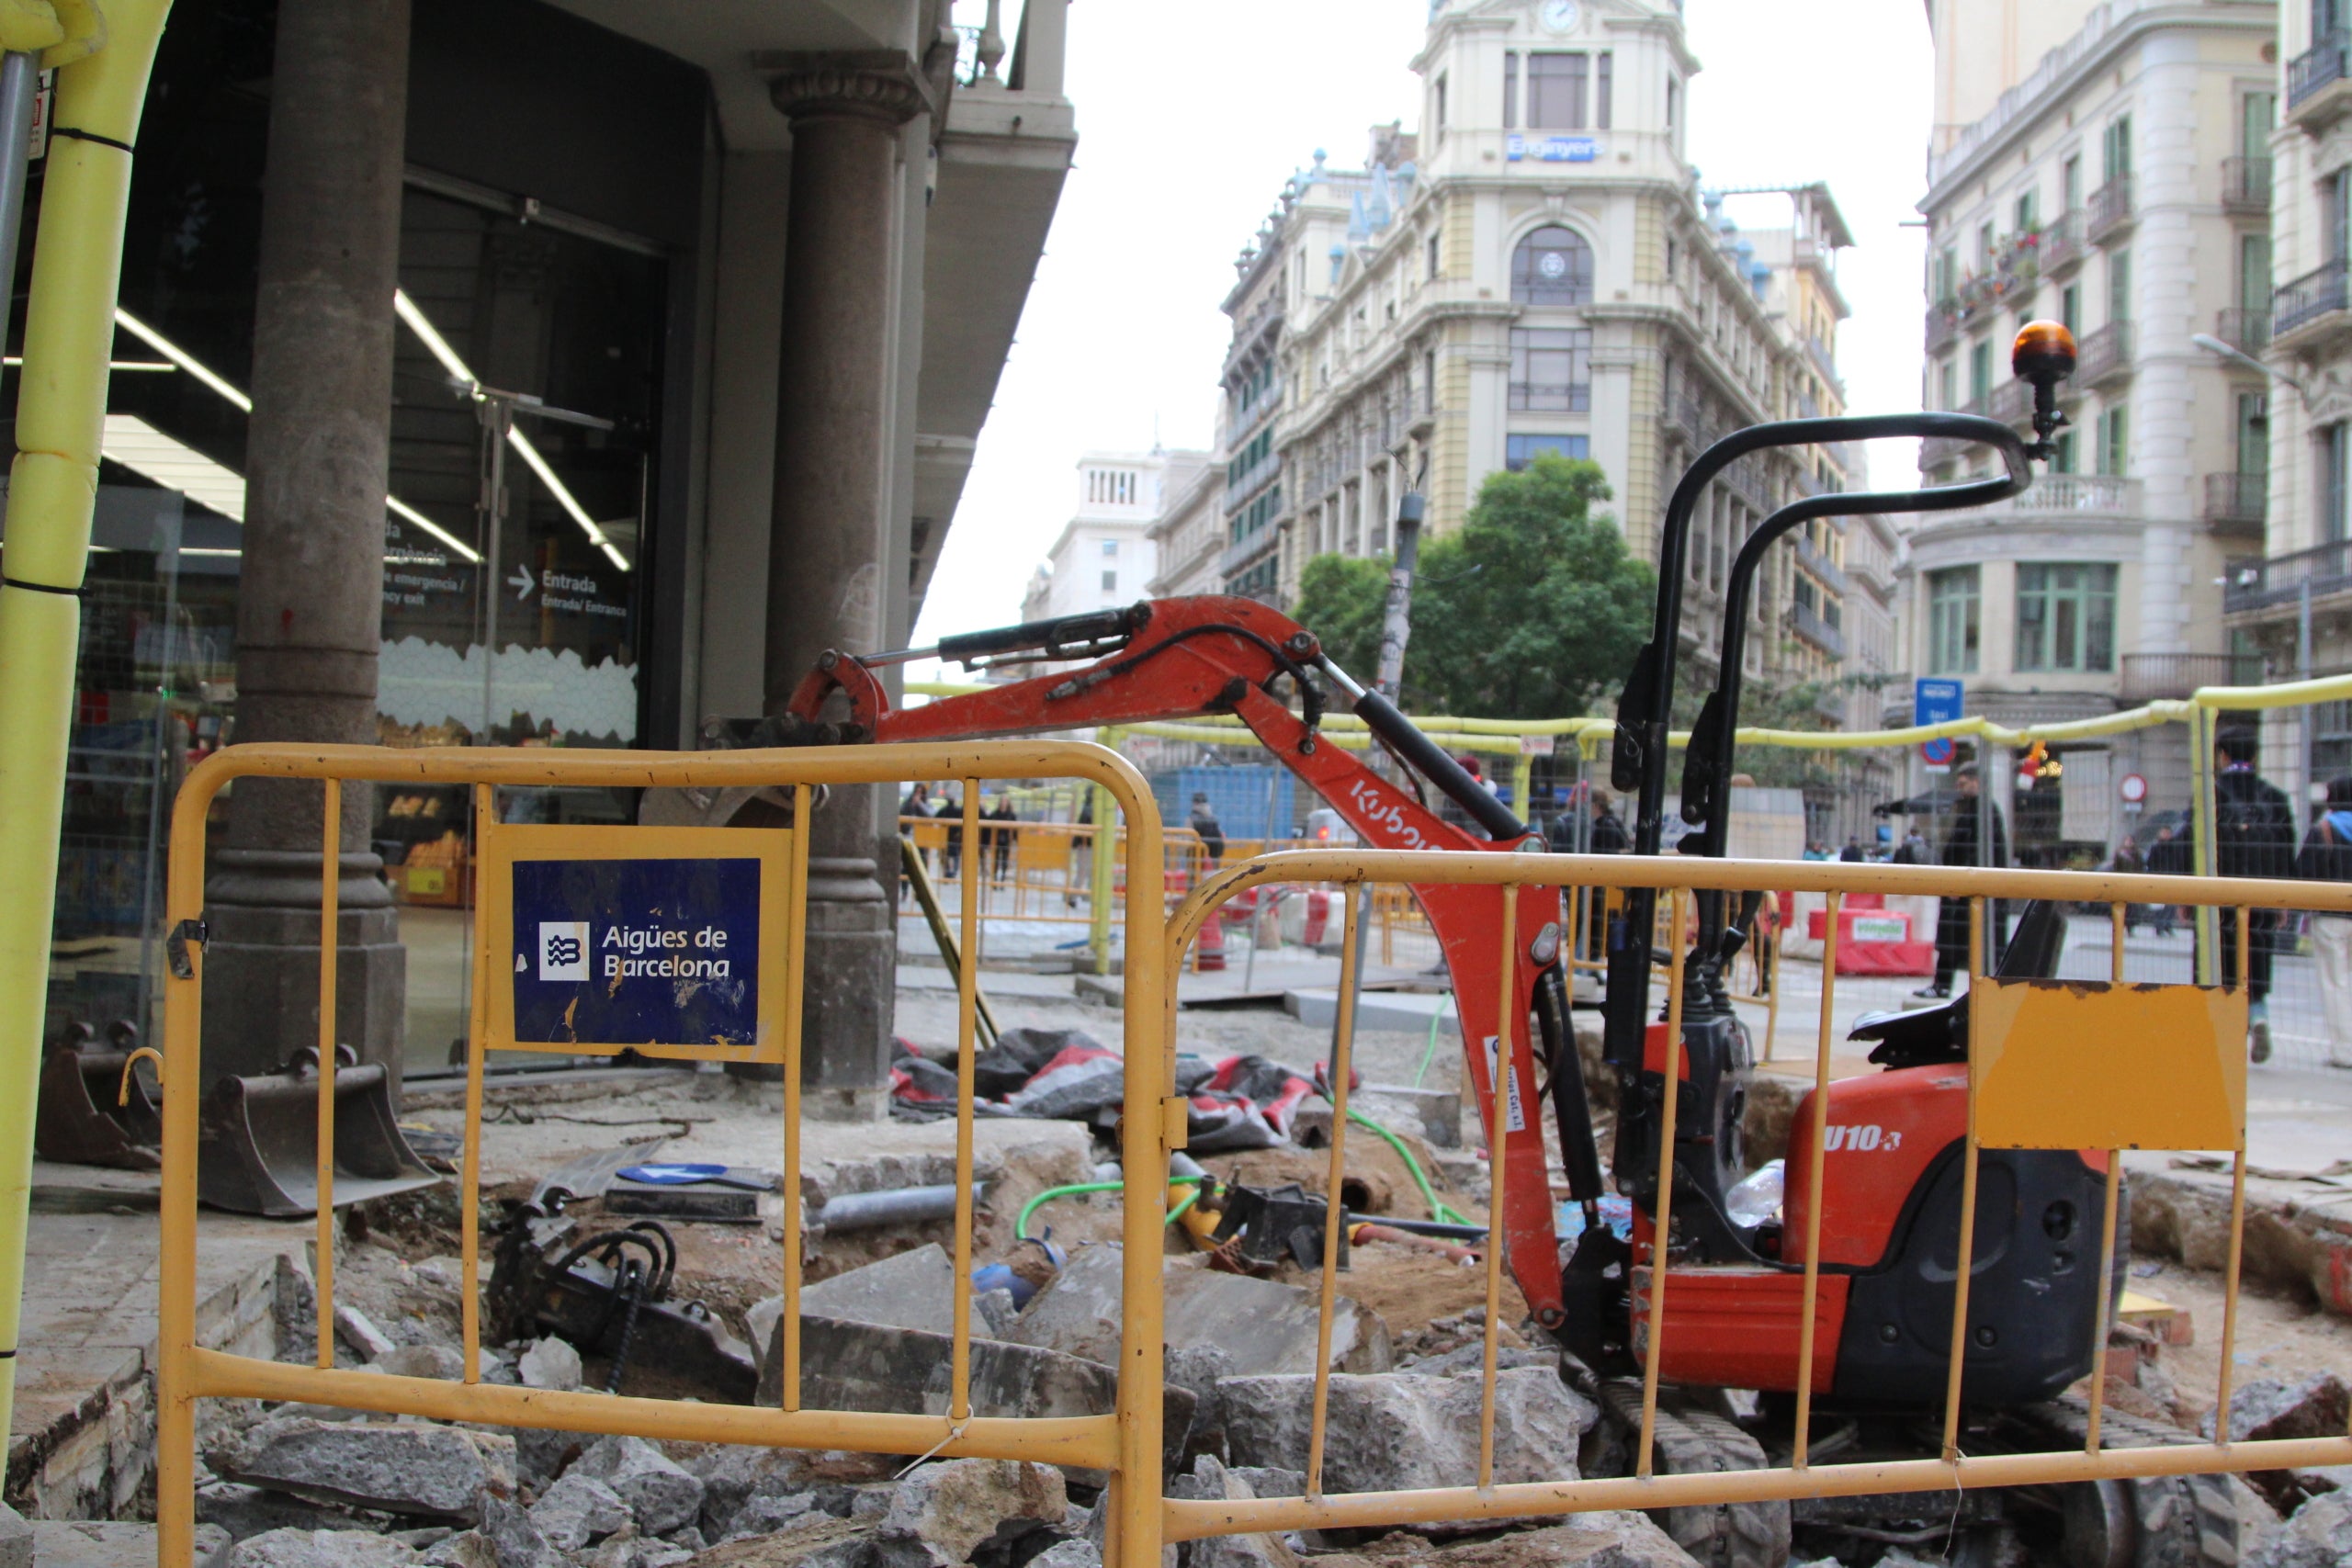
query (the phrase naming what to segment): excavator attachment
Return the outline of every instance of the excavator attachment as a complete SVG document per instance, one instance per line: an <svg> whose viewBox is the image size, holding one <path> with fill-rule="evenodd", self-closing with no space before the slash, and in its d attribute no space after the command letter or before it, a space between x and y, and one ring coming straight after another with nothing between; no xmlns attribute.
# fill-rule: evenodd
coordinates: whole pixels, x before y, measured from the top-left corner
<svg viewBox="0 0 2352 1568"><path fill-rule="evenodd" d="M220 1077L199 1107L198 1200L209 1207L269 1217L313 1215L318 1208L319 1066L316 1051L305 1049L276 1074ZM387 1067L378 1064L359 1065L348 1046L338 1046L334 1089L333 1201L336 1207L424 1187L441 1179L411 1147L394 1118Z"/></svg>
<svg viewBox="0 0 2352 1568"><path fill-rule="evenodd" d="M43 1058L35 1133L36 1151L40 1158L56 1162L153 1171L160 1168L161 1113L143 1082L134 1072L125 1076L138 1041L136 1028L126 1021L109 1026L109 1048L97 1048L95 1032L85 1021L73 1022Z"/></svg>

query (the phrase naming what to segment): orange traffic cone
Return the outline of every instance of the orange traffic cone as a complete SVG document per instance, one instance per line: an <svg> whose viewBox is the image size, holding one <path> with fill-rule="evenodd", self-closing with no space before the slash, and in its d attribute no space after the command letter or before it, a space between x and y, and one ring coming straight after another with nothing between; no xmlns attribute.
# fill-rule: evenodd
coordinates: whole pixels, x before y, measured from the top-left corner
<svg viewBox="0 0 2352 1568"><path fill-rule="evenodd" d="M1196 953L1196 972L1222 971L1227 967L1221 913L1212 912L1205 919L1199 935Z"/></svg>

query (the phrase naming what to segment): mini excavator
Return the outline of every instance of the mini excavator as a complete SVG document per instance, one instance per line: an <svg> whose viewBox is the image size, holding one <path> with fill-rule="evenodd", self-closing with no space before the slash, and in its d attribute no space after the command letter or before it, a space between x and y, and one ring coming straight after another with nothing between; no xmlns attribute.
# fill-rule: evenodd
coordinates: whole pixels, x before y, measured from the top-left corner
<svg viewBox="0 0 2352 1568"><path fill-rule="evenodd" d="M1754 921L1757 900L1702 892L1684 979L1656 1461L1660 1472L1757 1468L1786 1461L1796 1388L1807 1210L1821 1207L1813 1459L1912 1458L1937 1451L1950 1349L1966 1111L1966 999L1862 1021L1879 1072L1831 1085L1822 1191L1810 1191L1811 1098L1793 1115L1781 1213L1755 1224L1734 1218L1731 1190L1747 1175L1742 1129L1754 1055L1722 980ZM778 717L730 739L757 746L967 739L1230 714L1376 849L1541 852L1544 841L1380 694L1351 679L1297 623L1250 599L1201 595L944 637L933 649L823 656ZM1492 1119L1492 1042L1511 1033L1510 1132L1523 1132L1521 1107L1551 1106L1577 1232L1562 1246L1542 1137L1506 1140L1504 1258L1532 1314L1603 1413L1582 1459L1585 1474L1625 1473L1641 1416L1639 1371L1652 1333L1644 1280L1659 1261L1656 1225L1668 1026L1652 1005L1656 891L1623 889L1608 926L1603 1056L1621 1093L1606 1176L1569 1016L1558 889L1520 887L1512 1006L1498 1020L1495 981L1505 889L1426 884L1414 888L1456 981L1467 1094ZM1775 422L1734 432L1701 454L1677 484L1662 526L1655 627L1623 686L1611 761L1612 784L1635 801L1634 853L1661 852L1678 635L1690 520L1707 484L1736 461L1768 449L1904 436L1957 438L1997 452L2002 474L1910 492L1817 494L1783 506L1750 533L1729 572L1716 687L1704 699L1684 759L1679 853L1723 856L1751 586L1770 546L1809 519L1977 507L2019 493L2064 423L2055 388L2074 368L2073 339L2057 323L2033 322L2018 334L2012 369L2034 389L2033 442L1990 418L1947 412ZM2103 1152L1983 1151L1962 1390L1971 1451L2079 1447L2086 1414L2062 1395L2089 1371L2117 1282L2098 1277ZM1998 1493L1769 1502L1663 1511L1660 1521L1709 1568L1781 1568L1795 1533L1811 1547L1923 1545L1990 1565L2023 1527L2089 1568L2220 1568L2236 1561L2235 1517L2225 1477L2176 1476ZM899 710L876 671L926 654L967 665L1035 659L1080 666ZM2057 961L2063 918L2046 905L2025 909L1997 972L2006 978L2046 976ZM1395 783L1317 733L1336 697L1403 766ZM2185 1435L2108 1411L2108 1428L2131 1444L2187 1440ZM1633 1211L1623 1237L1600 1216L1611 1177ZM1471 827L1447 821L1432 795L1449 800Z"/></svg>

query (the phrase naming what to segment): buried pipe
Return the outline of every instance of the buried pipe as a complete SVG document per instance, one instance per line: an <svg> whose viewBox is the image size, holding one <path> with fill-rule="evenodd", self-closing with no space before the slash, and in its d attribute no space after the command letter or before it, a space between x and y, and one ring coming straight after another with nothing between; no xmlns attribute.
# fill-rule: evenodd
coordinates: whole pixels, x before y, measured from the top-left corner
<svg viewBox="0 0 2352 1568"><path fill-rule="evenodd" d="M950 1183L832 1196L809 1220L810 1225L828 1234L899 1224L951 1220L956 1217L957 1188ZM978 1184L973 1191L976 1201L984 1194L985 1184Z"/></svg>

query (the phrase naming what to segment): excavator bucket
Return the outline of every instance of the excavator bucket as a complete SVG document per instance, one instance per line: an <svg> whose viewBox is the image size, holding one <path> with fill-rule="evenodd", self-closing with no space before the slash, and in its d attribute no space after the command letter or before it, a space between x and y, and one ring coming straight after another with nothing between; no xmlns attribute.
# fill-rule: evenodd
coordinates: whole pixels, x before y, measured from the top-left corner
<svg viewBox="0 0 2352 1568"><path fill-rule="evenodd" d="M198 1201L213 1208L270 1217L305 1216L317 1213L319 1090L317 1054L306 1049L277 1074L221 1077L199 1108ZM334 1087L333 1202L339 1206L427 1186L440 1179L413 1149L396 1123L385 1066L358 1064L348 1047L338 1047Z"/></svg>
<svg viewBox="0 0 2352 1568"><path fill-rule="evenodd" d="M44 1057L40 1083L35 1146L40 1157L57 1162L151 1171L160 1168L161 1112L138 1075L123 1076L138 1041L134 1027L119 1021L108 1030L113 1049L98 1049L90 1025L76 1021Z"/></svg>

